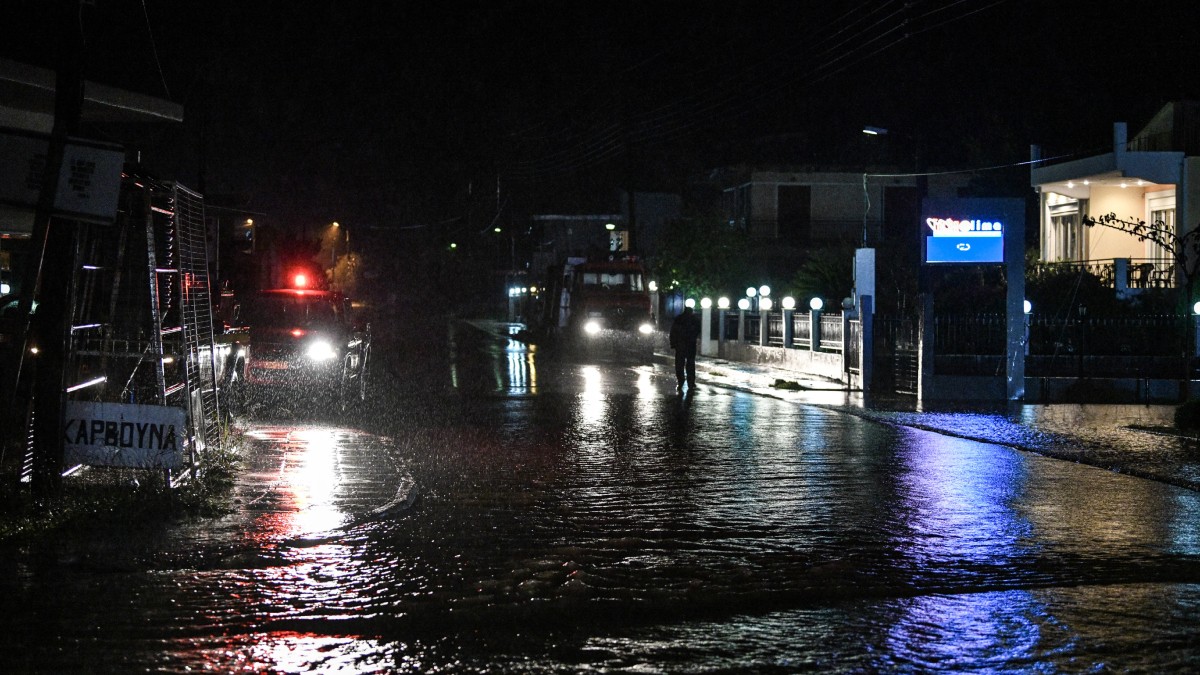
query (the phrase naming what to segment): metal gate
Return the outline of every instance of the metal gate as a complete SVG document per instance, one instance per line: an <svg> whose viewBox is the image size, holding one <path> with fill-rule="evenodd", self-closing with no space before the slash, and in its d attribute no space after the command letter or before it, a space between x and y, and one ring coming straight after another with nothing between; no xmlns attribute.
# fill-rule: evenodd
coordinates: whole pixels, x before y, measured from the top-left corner
<svg viewBox="0 0 1200 675"><path fill-rule="evenodd" d="M215 352L203 198L179 184L126 175L123 179L117 220L111 224L75 223L75 245L67 305L69 326L65 374L67 400L120 403L138 403L178 407L186 410L188 467L195 470L199 453L220 441L217 356ZM25 465L31 465L32 438L27 437ZM27 429L32 426L31 413L26 419Z"/></svg>
<svg viewBox="0 0 1200 675"><path fill-rule="evenodd" d="M917 326L917 322L914 318L877 315L875 319L876 357L876 381L874 385L878 391L888 391L905 395L917 395L919 373L918 362L919 344Z"/></svg>

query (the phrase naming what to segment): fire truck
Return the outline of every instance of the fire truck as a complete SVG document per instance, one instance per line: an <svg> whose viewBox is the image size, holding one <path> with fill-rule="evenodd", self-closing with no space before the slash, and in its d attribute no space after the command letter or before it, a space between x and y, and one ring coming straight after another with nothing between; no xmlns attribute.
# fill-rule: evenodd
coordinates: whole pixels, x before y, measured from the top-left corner
<svg viewBox="0 0 1200 675"><path fill-rule="evenodd" d="M572 257L548 268L541 295L543 300L537 328L542 337L553 344L586 348L605 346L626 351L649 352L653 345L655 320L644 267L636 258L595 260L578 257Z"/></svg>

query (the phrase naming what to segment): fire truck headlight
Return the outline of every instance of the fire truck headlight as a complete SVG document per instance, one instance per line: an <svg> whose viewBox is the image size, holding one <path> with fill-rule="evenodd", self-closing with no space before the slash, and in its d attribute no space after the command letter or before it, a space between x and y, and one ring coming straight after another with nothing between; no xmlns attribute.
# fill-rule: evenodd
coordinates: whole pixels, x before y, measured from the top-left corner
<svg viewBox="0 0 1200 675"><path fill-rule="evenodd" d="M337 357L337 352L329 341L322 339L318 339L309 343L305 351L306 356L311 360L321 362L332 360Z"/></svg>
<svg viewBox="0 0 1200 675"><path fill-rule="evenodd" d="M584 325L584 331L589 335L593 336L598 334L601 329L601 325L599 321L593 320L588 320Z"/></svg>
<svg viewBox="0 0 1200 675"><path fill-rule="evenodd" d="M639 325L638 330L642 335L648 335L652 333L654 329L651 323L646 322Z"/></svg>

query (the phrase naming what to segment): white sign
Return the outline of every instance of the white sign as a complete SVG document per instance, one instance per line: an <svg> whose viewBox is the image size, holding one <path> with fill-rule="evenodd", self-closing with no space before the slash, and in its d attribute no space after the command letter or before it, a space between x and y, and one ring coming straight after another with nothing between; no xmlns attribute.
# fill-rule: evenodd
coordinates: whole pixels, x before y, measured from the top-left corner
<svg viewBox="0 0 1200 675"><path fill-rule="evenodd" d="M185 412L182 408L150 405L67 401L63 432L64 460L69 464L146 468L178 468L184 464L184 447L187 434L185 423Z"/></svg>
<svg viewBox="0 0 1200 675"><path fill-rule="evenodd" d="M124 159L124 151L110 146L104 146L77 139L69 139L66 146L54 206L56 213L70 217L108 221L115 219ZM6 159L0 163L0 201L15 206L33 208L37 206L47 161L49 139L43 136L0 132L0 156Z"/></svg>

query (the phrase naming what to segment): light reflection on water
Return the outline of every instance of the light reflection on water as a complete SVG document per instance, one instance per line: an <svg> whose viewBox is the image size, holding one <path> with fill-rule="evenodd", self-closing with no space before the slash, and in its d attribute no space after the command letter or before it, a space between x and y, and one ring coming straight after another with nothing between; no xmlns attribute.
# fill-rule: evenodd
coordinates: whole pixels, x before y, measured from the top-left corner
<svg viewBox="0 0 1200 675"><path fill-rule="evenodd" d="M480 398L460 394L444 415L408 420L402 447L420 467L421 503L411 512L356 519L382 502L374 483L396 469L362 453L362 439L349 431L314 427L260 427L251 438L280 447L281 462L263 468L264 489L246 496L265 511L255 523L271 555L246 554L208 567L131 576L139 593L112 586L99 598L86 572L78 585L92 601L77 625L104 627L113 650L156 659L163 670L462 672L676 672L717 671L921 672L1076 671L1099 666L1147 670L1200 657L1192 643L1200 590L1177 555L1197 555L1197 494L997 446L879 425L848 415L709 387L679 397L671 373L656 368L564 367L561 375L543 367L537 396L494 397L494 390L532 392L536 380L529 355L496 348L493 360L457 372L458 383L479 383ZM60 585L47 583L43 596L28 598L49 616L72 615L55 601Z"/></svg>
<svg viewBox="0 0 1200 675"><path fill-rule="evenodd" d="M258 427L246 433L253 439L271 441L280 444L282 460L273 498L279 502L279 507L263 515L258 531L270 537L282 538L327 531L343 525L349 517L338 505L336 498L342 486L341 454L345 447L345 434L340 435L334 429L318 427Z"/></svg>

